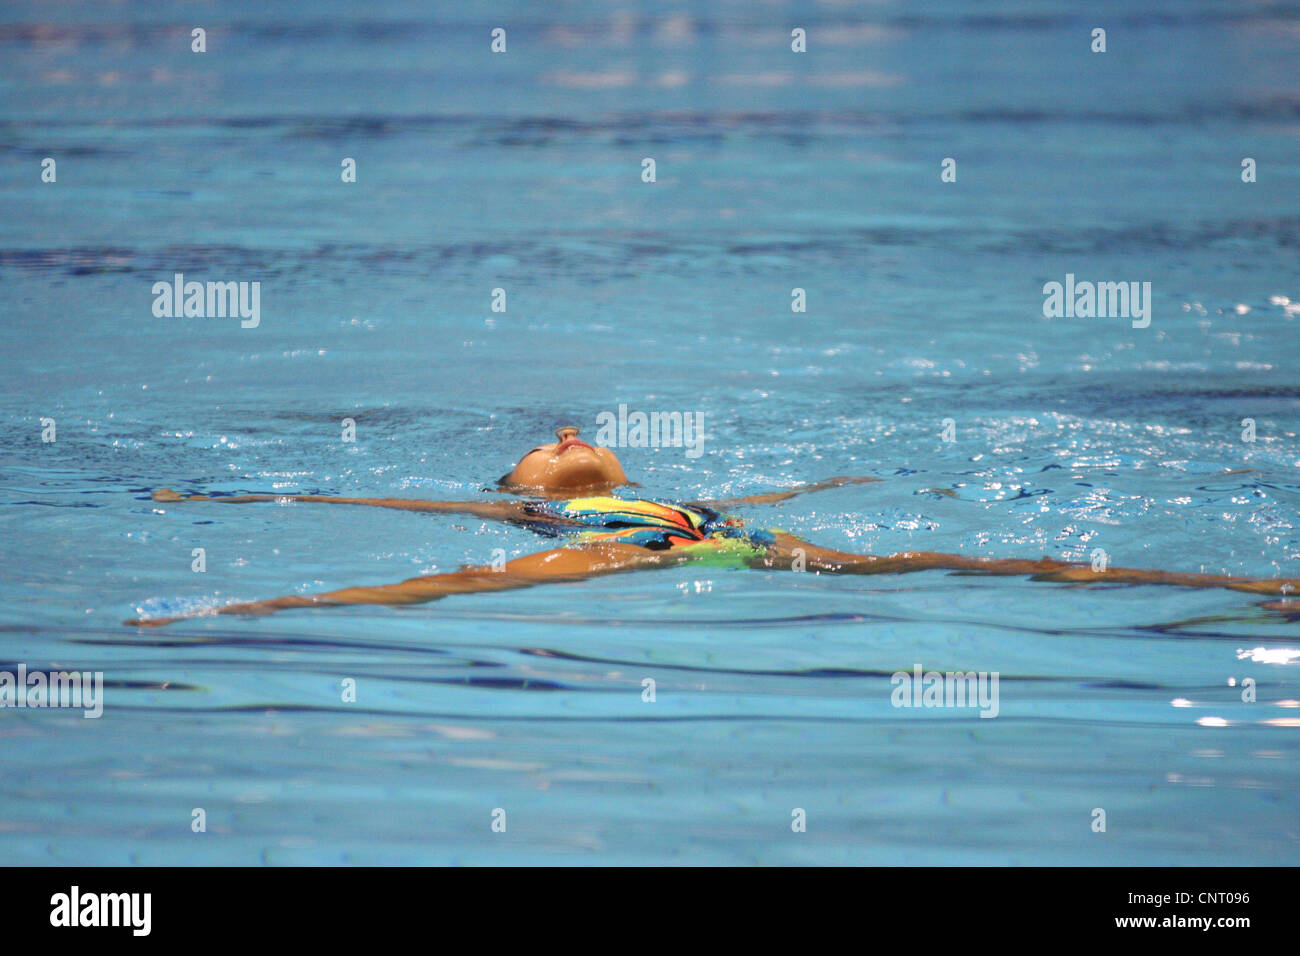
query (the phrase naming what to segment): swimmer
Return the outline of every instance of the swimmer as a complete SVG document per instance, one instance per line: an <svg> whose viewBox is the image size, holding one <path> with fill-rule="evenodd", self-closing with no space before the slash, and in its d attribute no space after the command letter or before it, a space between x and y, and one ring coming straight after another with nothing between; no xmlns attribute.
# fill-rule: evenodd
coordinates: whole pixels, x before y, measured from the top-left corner
<svg viewBox="0 0 1300 956"><path fill-rule="evenodd" d="M407 499L264 494L229 496L181 495L164 487L152 493L154 502L236 504L286 501L380 507L435 514L458 514L510 523L565 542L561 546L511 560L499 568L478 565L383 586L351 587L314 595L294 595L226 606L179 617L126 620L129 626L158 626L208 614L263 615L287 609L355 605L412 605L458 594L515 589L694 562L711 566L777 570L793 569L840 574L893 574L942 569L960 574L1028 575L1032 580L1076 584L1156 584L1203 588L1216 587L1256 594L1287 595L1300 588L1300 580L1256 580L1219 575L1113 568L1094 571L1090 565L1043 558L1036 560L983 558L932 552L906 552L885 556L848 553L817 546L782 531L751 529L725 511L740 506L772 504L820 490L878 481L870 477L839 477L782 491L725 499L679 504L613 496L614 490L630 484L614 451L579 441L576 426L557 429L556 441L533 448L497 484L500 491L519 496L510 500L441 502ZM1289 610L1289 603L1271 602L1266 606Z"/></svg>

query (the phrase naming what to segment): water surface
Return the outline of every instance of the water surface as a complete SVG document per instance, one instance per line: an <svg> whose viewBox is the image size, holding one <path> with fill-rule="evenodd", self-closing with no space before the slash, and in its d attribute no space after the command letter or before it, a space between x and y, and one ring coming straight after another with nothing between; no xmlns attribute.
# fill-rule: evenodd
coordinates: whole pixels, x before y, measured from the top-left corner
<svg viewBox="0 0 1300 956"><path fill-rule="evenodd" d="M383 3L9 4L0 15L0 668L103 670L106 714L0 710L0 858L9 863L1255 864L1299 862L1300 626L1240 593L1145 587L1082 588L931 573L875 578L678 569L400 608L352 608L131 630L122 619L446 571L547 546L528 531L469 520L330 506L177 507L150 502L148 489L470 498L565 420L593 434L601 410L700 411L709 435L700 459L671 448L621 452L642 493L680 499L748 493L849 473L885 479L742 512L827 546L876 554L911 549L1086 560L1100 547L1116 565L1277 577L1300 569L1296 262L1300 241L1300 7L1293 3L990 3ZM891 707L889 675L914 667L1000 673L1000 715ZM179 272L199 280L260 281L262 321L154 318L152 285ZM1043 283L1079 279L1152 282L1152 321L1043 318ZM1088 52L1092 27L1108 29L1108 53ZM793 27L808 30L808 54L789 52ZM193 26L207 29L208 53L189 52ZM57 158L57 183L40 183L43 157ZM958 160L957 183L939 181L944 157ZM488 50L496 26L507 29L508 53ZM340 182L342 158L357 160L357 183ZM57 442L41 442L41 417L57 421ZM1258 182L1240 181L1245 156L1258 161ZM805 289L808 312L791 312L791 289ZM491 311L492 289L507 289L507 312Z"/></svg>

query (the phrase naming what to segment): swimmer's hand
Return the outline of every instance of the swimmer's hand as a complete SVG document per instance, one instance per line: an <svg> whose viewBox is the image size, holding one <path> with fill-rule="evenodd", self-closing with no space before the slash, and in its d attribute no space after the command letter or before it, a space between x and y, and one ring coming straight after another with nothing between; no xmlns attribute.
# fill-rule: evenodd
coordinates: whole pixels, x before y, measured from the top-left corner
<svg viewBox="0 0 1300 956"><path fill-rule="evenodd" d="M130 619L123 621L124 626L139 627L159 627L185 619L182 617L161 617L159 618L146 618Z"/></svg>
<svg viewBox="0 0 1300 956"><path fill-rule="evenodd" d="M217 496L201 495L182 495L168 488L158 488L151 493L152 500L157 502L170 503L192 501L213 501L225 503L243 503L291 500L294 496L257 495L236 496L230 495Z"/></svg>

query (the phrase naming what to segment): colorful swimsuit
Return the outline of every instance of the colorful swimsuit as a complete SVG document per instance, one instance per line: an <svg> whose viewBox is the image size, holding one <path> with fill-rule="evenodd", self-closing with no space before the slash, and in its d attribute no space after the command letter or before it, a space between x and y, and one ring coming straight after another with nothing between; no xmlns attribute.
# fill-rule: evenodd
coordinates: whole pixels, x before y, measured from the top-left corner
<svg viewBox="0 0 1300 956"><path fill-rule="evenodd" d="M528 519L522 523L540 533L552 535L576 534L576 543L611 541L630 544L653 550L683 549L691 551L691 556L721 566L744 566L748 559L761 556L774 539L772 532L744 529L739 521L725 517L702 505L672 505L646 500L629 500L605 496L557 501L536 501L525 504L524 512Z"/></svg>

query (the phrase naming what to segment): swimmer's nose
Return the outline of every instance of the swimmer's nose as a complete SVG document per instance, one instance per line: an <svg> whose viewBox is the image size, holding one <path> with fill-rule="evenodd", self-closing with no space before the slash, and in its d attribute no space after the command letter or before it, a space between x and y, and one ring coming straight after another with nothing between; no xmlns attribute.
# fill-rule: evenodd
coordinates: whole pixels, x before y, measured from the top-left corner
<svg viewBox="0 0 1300 956"><path fill-rule="evenodd" d="M561 444L568 440L576 437L581 430L575 426L562 426L556 429L555 433L557 440Z"/></svg>

